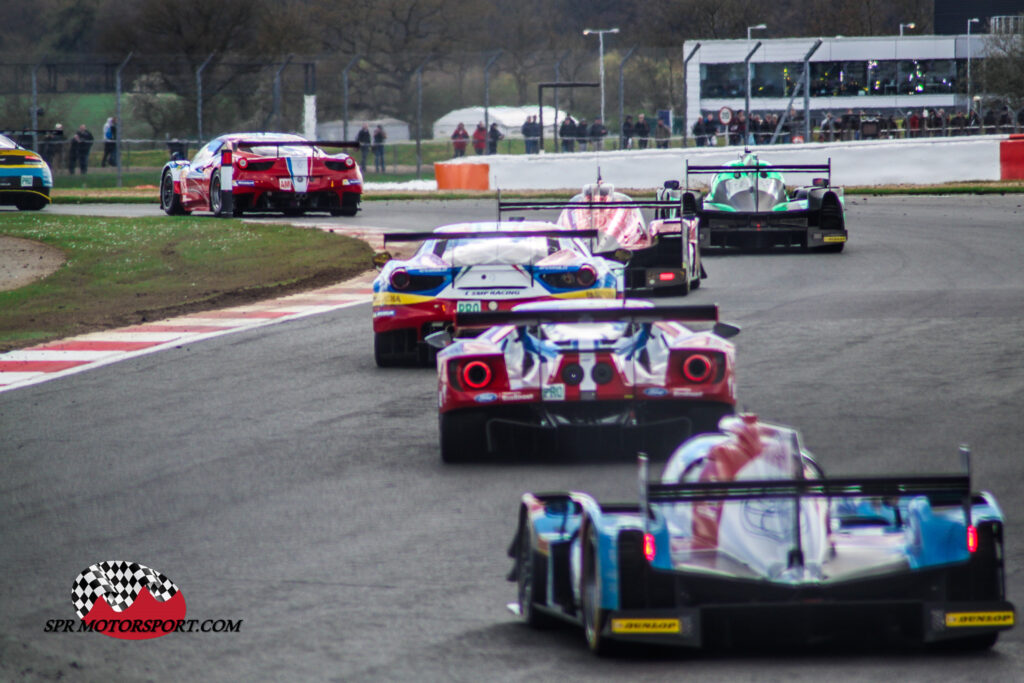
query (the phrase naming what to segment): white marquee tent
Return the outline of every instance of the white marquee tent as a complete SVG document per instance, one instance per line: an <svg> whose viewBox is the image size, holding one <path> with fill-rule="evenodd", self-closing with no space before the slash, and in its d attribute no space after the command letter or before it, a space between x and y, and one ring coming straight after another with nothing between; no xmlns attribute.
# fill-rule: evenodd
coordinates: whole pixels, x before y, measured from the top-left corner
<svg viewBox="0 0 1024 683"><path fill-rule="evenodd" d="M522 137L521 128L528 116L535 116L539 114L538 106L513 107L509 106L492 106L488 108L489 122L498 124L499 128L506 137ZM478 123L484 121L484 106L475 106L451 111L436 120L433 126L433 139L449 139L459 122L464 123L467 130L471 135ZM544 136L553 136L555 127L565 116L567 112L561 111L556 115L555 107L545 106L543 110Z"/></svg>

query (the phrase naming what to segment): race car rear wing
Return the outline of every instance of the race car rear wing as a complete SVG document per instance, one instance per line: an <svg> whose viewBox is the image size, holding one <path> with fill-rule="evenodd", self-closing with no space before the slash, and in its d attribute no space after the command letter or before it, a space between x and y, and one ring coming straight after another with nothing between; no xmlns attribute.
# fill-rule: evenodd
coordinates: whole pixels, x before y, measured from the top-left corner
<svg viewBox="0 0 1024 683"><path fill-rule="evenodd" d="M263 147L270 146L276 147L287 146L310 146L359 149L360 144L356 142L346 141L310 141L306 140L288 141L246 140L232 141L235 149L244 146L259 146Z"/></svg>
<svg viewBox="0 0 1024 683"><path fill-rule="evenodd" d="M685 178L687 187L689 174L699 175L729 173L745 173L772 172L801 173L826 173L827 184L831 185L831 159L829 158L826 164L759 164L742 166L724 165L691 165L688 159L685 166Z"/></svg>
<svg viewBox="0 0 1024 683"><path fill-rule="evenodd" d="M411 242L433 240L506 238L512 237L581 238L591 238L597 236L598 230L571 230L558 228L545 230L498 231L454 232L400 232L384 233L383 238L384 243L393 242Z"/></svg>
<svg viewBox="0 0 1024 683"><path fill-rule="evenodd" d="M455 327L487 327L509 325L524 327L542 324L620 322L649 323L667 321L692 322L718 322L718 305L664 305L647 308L591 308L557 309L539 311L494 311L457 313L455 319Z"/></svg>

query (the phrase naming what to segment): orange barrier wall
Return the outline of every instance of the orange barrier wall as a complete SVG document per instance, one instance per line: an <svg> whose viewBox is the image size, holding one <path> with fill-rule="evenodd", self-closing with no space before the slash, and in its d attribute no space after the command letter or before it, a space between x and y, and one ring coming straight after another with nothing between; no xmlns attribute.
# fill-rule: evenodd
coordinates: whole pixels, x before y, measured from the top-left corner
<svg viewBox="0 0 1024 683"><path fill-rule="evenodd" d="M485 163L462 163L454 164L434 162L435 174L438 190L489 190L490 165Z"/></svg>
<svg viewBox="0 0 1024 683"><path fill-rule="evenodd" d="M1024 180L1024 134L1013 134L1006 140L1000 142L1000 160L1001 180Z"/></svg>

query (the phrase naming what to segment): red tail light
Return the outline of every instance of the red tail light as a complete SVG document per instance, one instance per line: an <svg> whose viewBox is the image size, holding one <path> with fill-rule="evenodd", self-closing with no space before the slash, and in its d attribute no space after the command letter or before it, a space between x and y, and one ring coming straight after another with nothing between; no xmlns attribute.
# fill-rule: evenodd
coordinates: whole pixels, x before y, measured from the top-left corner
<svg viewBox="0 0 1024 683"><path fill-rule="evenodd" d="M590 287L596 282L597 276L596 272L590 265L584 265L576 272L576 283L582 287Z"/></svg>
<svg viewBox="0 0 1024 683"><path fill-rule="evenodd" d="M970 524L967 528L967 547L970 553L973 553L977 551L979 543L978 534L976 527Z"/></svg>
<svg viewBox="0 0 1024 683"><path fill-rule="evenodd" d="M711 358L702 354L693 354L686 357L682 364L682 371L685 378L690 381L696 383L701 383L710 380L714 372L714 364Z"/></svg>
<svg viewBox="0 0 1024 683"><path fill-rule="evenodd" d="M397 269L390 275L390 282L393 288L400 290L404 290L409 286L411 279L407 271L403 269Z"/></svg>
<svg viewBox="0 0 1024 683"><path fill-rule="evenodd" d="M676 274L672 272L661 272L658 277L660 281L670 281L675 279Z"/></svg>
<svg viewBox="0 0 1024 683"><path fill-rule="evenodd" d="M643 551L645 559L650 563L654 560L656 553L656 548L655 537L651 534L644 534L643 543Z"/></svg>
<svg viewBox="0 0 1024 683"><path fill-rule="evenodd" d="M347 158L346 158L344 163L345 167L350 169L354 167L355 163L353 159L351 157Z"/></svg>
<svg viewBox="0 0 1024 683"><path fill-rule="evenodd" d="M243 157L239 159L238 164L237 164L239 168L246 168L248 164L248 162L246 158Z"/></svg>
<svg viewBox="0 0 1024 683"><path fill-rule="evenodd" d="M462 370L462 381L469 389L482 389L491 383L493 376L490 366L485 362L477 360L467 363Z"/></svg>

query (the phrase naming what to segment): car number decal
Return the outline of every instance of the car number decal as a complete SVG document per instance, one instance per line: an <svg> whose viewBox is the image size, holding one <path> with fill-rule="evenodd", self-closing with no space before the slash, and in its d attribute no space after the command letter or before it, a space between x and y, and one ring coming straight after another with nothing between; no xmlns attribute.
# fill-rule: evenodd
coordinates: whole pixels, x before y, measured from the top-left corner
<svg viewBox="0 0 1024 683"><path fill-rule="evenodd" d="M476 313L481 312L481 301L458 301L456 307L456 313Z"/></svg>
<svg viewBox="0 0 1024 683"><path fill-rule="evenodd" d="M542 400L565 400L565 384L552 384L542 388Z"/></svg>
<svg viewBox="0 0 1024 683"><path fill-rule="evenodd" d="M291 178L285 178L281 177L283 178L279 178L279 189L286 191L292 191L292 182Z"/></svg>
<svg viewBox="0 0 1024 683"><path fill-rule="evenodd" d="M31 187L33 184L33 176L21 175L21 187Z"/></svg>

